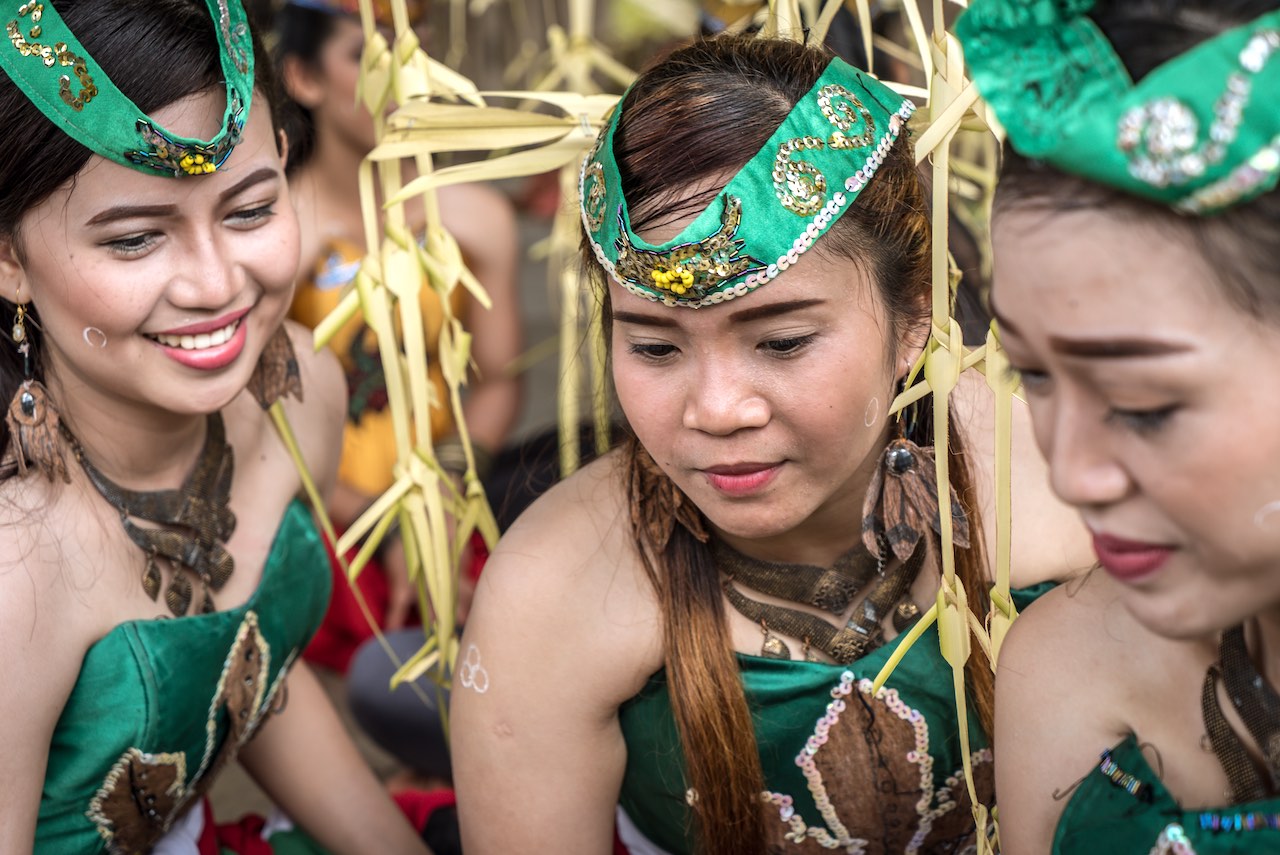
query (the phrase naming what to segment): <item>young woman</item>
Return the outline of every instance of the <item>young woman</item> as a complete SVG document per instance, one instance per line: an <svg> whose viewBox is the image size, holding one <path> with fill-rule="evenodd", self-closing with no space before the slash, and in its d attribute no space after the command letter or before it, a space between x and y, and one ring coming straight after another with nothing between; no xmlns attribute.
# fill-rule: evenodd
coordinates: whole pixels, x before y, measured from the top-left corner
<svg viewBox="0 0 1280 855"><path fill-rule="evenodd" d="M1151 2L1008 3L980 0L959 25L976 81L1009 132L1010 151L997 199L995 308L1010 359L1020 372L1056 494L1081 510L1102 569L1047 595L1019 619L1003 648L997 680L997 770L1002 842L1007 853L1080 852L1226 853L1280 851L1280 595L1276 428L1280 423L1280 395L1264 373L1280 355L1280 264L1274 248L1280 235L1280 7L1272 0Z"/></svg>
<svg viewBox="0 0 1280 855"><path fill-rule="evenodd" d="M298 248L268 67L237 0L48 0L18 7L1 54L0 297L9 336L0 349L0 390L7 404L6 428L0 430L0 717L0 751L7 769L0 786L0 851L17 853L216 852L221 847L284 852L426 852L362 762L312 674L294 661L323 615L329 588L323 550L306 508L296 500L301 481L264 408L282 398L308 465L324 484L333 479L342 413L341 381L332 359L314 356L303 334L281 326L290 301ZM301 828L262 843L256 830L216 831L203 795L221 769L237 757Z"/></svg>
<svg viewBox="0 0 1280 855"><path fill-rule="evenodd" d="M276 56L291 108L290 182L302 230L301 277L290 315L312 328L337 306L366 252L358 183L359 165L376 144L373 119L356 95L364 40L355 0L289 0L275 16ZM469 267L493 299L492 309L483 309L457 288L451 309L473 334L474 373L469 379L464 406L467 426L483 467L504 447L520 413L521 383L508 369L522 350L516 271L518 239L512 206L499 191L481 184L444 187L439 192L442 225L455 237ZM372 331L358 316L342 327L329 343L342 362L349 390L348 414L337 486L328 504L337 525L347 526L393 483L396 448L379 352ZM383 562L361 577L361 587L388 629L401 628L414 600L398 539L383 552ZM371 637L363 614L340 588L328 619L308 655L311 660L345 672L358 643ZM466 468L448 406L443 376L434 358L430 360L431 377L442 404L433 410L432 426L442 464L460 474ZM433 349L445 311L430 291L421 299L429 349ZM411 230L420 234L425 226L421 205L407 207ZM391 25L388 4L375 4L381 24ZM415 24L422 24L421 4L408 4ZM406 642L416 649L421 643L420 633Z"/></svg>
<svg viewBox="0 0 1280 855"><path fill-rule="evenodd" d="M818 51L785 41L726 38L697 43L657 61L630 89L584 166L582 208L589 264L602 289L618 401L635 437L626 447L590 465L539 500L506 535L482 576L459 655L452 696L454 768L465 849L475 853L555 851L596 855L608 851L615 824L631 852L756 853L827 848L872 852L955 852L974 842L950 674L932 629L908 652L887 688L873 697L869 684L896 645L895 636L935 599L939 579L930 453L916 445L932 428L886 413L927 336L930 245L928 207L904 128L912 106L874 79ZM956 393L952 472L970 537L958 560L976 609L986 596L982 514L991 496L991 474L960 447L990 448L989 404L981 378L967 378ZM1033 482L1018 482L1017 584L1031 585L1066 573L1079 527ZM976 660L969 670L978 708L991 701L989 666ZM975 742L978 791L990 798L989 751Z"/></svg>

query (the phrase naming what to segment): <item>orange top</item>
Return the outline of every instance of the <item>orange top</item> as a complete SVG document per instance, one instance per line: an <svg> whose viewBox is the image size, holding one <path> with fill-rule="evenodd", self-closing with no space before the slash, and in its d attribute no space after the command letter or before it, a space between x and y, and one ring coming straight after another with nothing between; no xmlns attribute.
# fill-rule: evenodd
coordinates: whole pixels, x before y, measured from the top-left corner
<svg viewBox="0 0 1280 855"><path fill-rule="evenodd" d="M397 459L392 421L382 364L375 335L358 313L345 323L328 343L340 359L348 384L348 415L338 476L341 482L366 495L377 496L391 486L393 467ZM349 241L332 239L308 278L299 281L290 313L293 319L314 329L337 306L353 282L365 253ZM438 295L428 287L423 289L420 300L425 331L432 399L431 420L432 436L438 438L452 432L454 427L448 401L448 392L435 355L444 315ZM459 288L451 299L455 313L461 313L464 296Z"/></svg>

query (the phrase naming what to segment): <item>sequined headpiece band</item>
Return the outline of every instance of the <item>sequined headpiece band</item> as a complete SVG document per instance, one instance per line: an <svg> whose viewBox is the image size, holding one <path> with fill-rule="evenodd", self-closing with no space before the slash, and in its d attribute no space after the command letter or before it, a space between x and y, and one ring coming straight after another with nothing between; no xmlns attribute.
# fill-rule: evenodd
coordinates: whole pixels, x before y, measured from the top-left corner
<svg viewBox="0 0 1280 855"><path fill-rule="evenodd" d="M1087 15L1095 0L974 0L956 25L975 84L1005 127L1011 145L1023 155L1049 162L1061 169L1194 214L1208 214L1255 197L1277 186L1280 170L1280 9L1223 33L1166 62L1135 84L1105 35Z"/></svg>
<svg viewBox="0 0 1280 855"><path fill-rule="evenodd" d="M584 163L580 181L581 215L595 253L606 270L629 292L671 306L703 307L743 296L789 269L834 223L871 180L915 106L872 77L834 58L809 92L796 105L765 144L682 233L661 245L650 245L632 231L612 146L621 110L617 110Z"/></svg>
<svg viewBox="0 0 1280 855"><path fill-rule="evenodd" d="M209 141L173 135L144 113L117 88L70 31L50 1L23 3L5 26L9 45L0 46L0 67L46 117L67 134L98 155L145 173L178 176L211 174L228 158L241 137L251 104L254 74L254 55L245 13L240 0L206 0L220 47L221 67L225 78L227 104L220 132ZM139 56L138 62L153 61Z"/></svg>

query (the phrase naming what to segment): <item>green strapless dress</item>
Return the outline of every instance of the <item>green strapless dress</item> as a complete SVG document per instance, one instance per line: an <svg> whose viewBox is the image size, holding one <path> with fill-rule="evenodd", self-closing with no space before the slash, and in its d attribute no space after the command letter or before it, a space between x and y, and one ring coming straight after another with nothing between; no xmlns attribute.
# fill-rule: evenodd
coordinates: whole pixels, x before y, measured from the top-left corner
<svg viewBox="0 0 1280 855"><path fill-rule="evenodd" d="M245 604L233 610L178 618L128 621L115 627L87 651L77 680L53 733L36 829L35 851L41 855L147 852L179 816L198 804L219 771L254 734L272 710L287 670L320 624L330 595L330 575L327 556L307 508L295 500L286 510L267 559L259 586Z"/></svg>
<svg viewBox="0 0 1280 855"><path fill-rule="evenodd" d="M1280 798L1207 810L1184 810L1168 792L1143 755L1135 737L1130 735L1105 755L1103 760L1077 787L1058 822L1053 848L1055 855L1118 853L1141 855L1225 855L1237 853L1280 853Z"/></svg>
<svg viewBox="0 0 1280 855"><path fill-rule="evenodd" d="M941 655L936 627L930 627L904 656L886 686L873 696L870 685L903 636L847 666L738 655L739 668L754 725L767 791L761 796L770 806L766 817L771 852L954 853L974 843L975 831L964 774L951 670ZM628 821L651 843L674 855L693 853L694 848L682 752L671 709L665 672L660 671L619 712L627 749L627 764L619 801ZM976 792L989 805L993 793L992 755L976 717L970 716L969 726ZM1048 589L1047 585L1014 593L1020 609Z"/></svg>

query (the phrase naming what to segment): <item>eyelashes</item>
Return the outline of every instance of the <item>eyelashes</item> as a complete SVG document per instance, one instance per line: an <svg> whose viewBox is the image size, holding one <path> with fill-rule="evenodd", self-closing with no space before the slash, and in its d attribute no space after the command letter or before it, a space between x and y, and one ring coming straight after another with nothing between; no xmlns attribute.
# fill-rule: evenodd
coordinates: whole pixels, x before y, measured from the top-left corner
<svg viewBox="0 0 1280 855"><path fill-rule="evenodd" d="M758 347L766 355L776 358L791 358L800 354L818 338L817 334L807 334L798 336L791 336L763 341ZM680 351L677 346L666 343L655 343L633 342L627 346L628 353L653 362L662 362L672 358Z"/></svg>
<svg viewBox="0 0 1280 855"><path fill-rule="evenodd" d="M1118 424L1140 435L1152 435L1165 428L1178 408L1177 404L1163 407L1145 410L1137 410L1117 408L1111 408L1106 417L1106 422L1113 424Z"/></svg>

